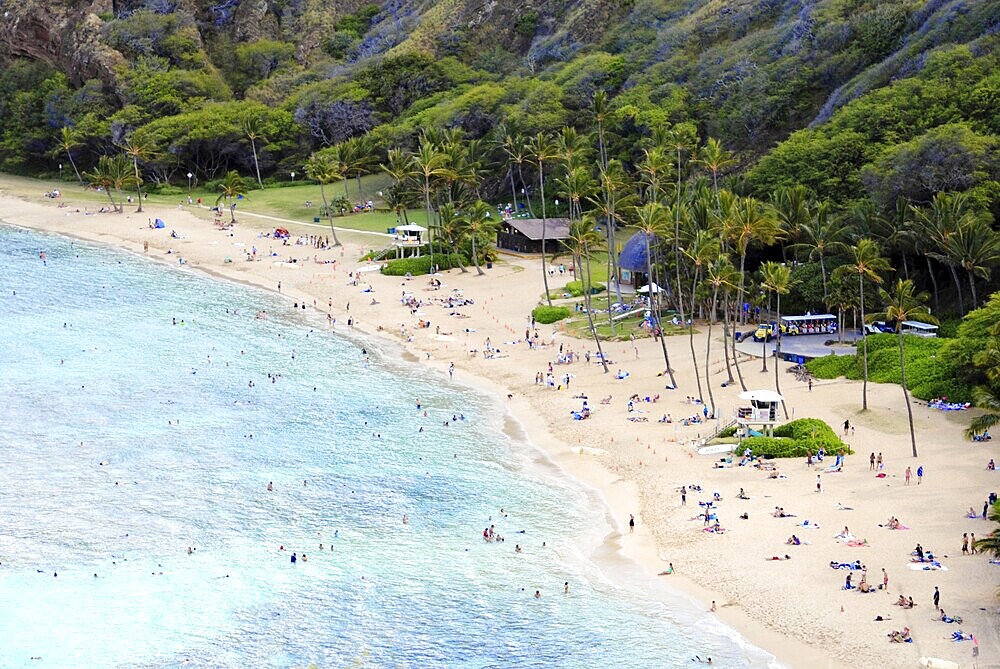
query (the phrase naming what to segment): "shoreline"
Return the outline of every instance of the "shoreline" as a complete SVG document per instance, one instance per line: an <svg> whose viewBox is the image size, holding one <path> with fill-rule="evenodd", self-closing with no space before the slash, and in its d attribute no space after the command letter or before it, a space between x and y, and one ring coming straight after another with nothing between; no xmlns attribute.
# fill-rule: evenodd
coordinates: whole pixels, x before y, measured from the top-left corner
<svg viewBox="0 0 1000 669"><path fill-rule="evenodd" d="M778 662L788 666L846 667L845 657L861 649L848 645L842 653L834 653L835 638L822 637L809 645L797 636L766 622L750 607L761 588L775 585L770 580L756 589L749 587L747 596L734 597L717 578L713 581L708 572L725 559L726 552L718 553L718 540L693 533L681 522L676 509L665 510L665 500L675 506L672 493L678 481L699 480L710 490L701 469L710 464L710 459L700 460L680 443L663 436L659 441L649 438L649 427L607 422L594 429L581 424L562 426L553 419L571 399L568 394L536 389L526 378L537 361L521 362L518 366L502 363L504 370L491 370L489 361L461 356L460 338L438 339L430 336L430 332L413 332L414 340L409 342L395 333L391 321L413 321L416 317L403 315L393 295L385 296L385 289L400 281L407 290L408 282L401 277L368 276L383 304L381 309L366 309L360 302L351 315L360 320L355 328L359 335L370 338L386 356L392 356L395 348L400 363L416 363L432 370L447 384L448 362L454 362L459 375L458 382L485 394L507 413L501 423L509 417L519 425L529 446L591 494L596 494L604 506L611 531L590 557L603 568L618 559L627 560L645 570L646 577L658 580L656 575L669 561L676 562L678 573L662 582L667 590L673 588L685 597L707 606L708 601L720 601L716 618L737 632L748 642L774 656ZM183 254L197 242L218 246L219 231L211 228L211 222L187 212L154 207L149 208L148 216L163 216L184 234L199 237L185 244L165 236L164 231L145 231L142 226L128 232L121 227L142 223L130 215L104 214L86 217L71 215L64 217L71 221L86 221L87 225L69 229L58 221L59 213L73 214L48 203L37 203L6 194L0 183L0 197L13 213L4 215L10 224L120 248L170 264L166 256L154 257L154 251L161 252L172 245L184 246ZM271 263L221 262L212 248L191 249L187 267L224 281L234 281L272 292L279 292L268 285L268 279L278 278L288 287L280 293L288 299L314 300L320 313L327 312L318 288L337 295L339 304L357 290L321 283L326 278L337 280L346 277L348 268L342 265L356 265L350 253L341 252L336 265L315 265L308 260L293 270L273 267ZM484 335L493 335L498 342L504 336L516 336L509 313L501 314L503 307L496 305L497 293L504 287L503 283L487 283L492 277L483 278L477 287L475 277L461 276L454 270L442 277L449 285L463 281L463 289L469 292L490 286L491 292L485 300L477 295L476 313L467 324L476 328L478 340ZM580 370L577 385L589 385L583 389L595 401L616 383L609 378ZM605 454L592 456L572 452L575 436L577 444L600 440ZM874 443L894 432L896 426L878 424L869 426L861 422L862 433L873 431ZM267 219L237 224L237 231L241 236L270 228L259 224ZM759 572L773 572L772 563L759 563L747 565L754 579ZM634 513L639 521L635 535L625 534L624 529L629 513ZM675 358L684 358L684 336L673 337ZM623 358L628 355L628 342L611 342L605 345L618 358L617 348L620 343ZM658 447L664 449L668 466L657 466L652 456ZM559 342L586 348L587 341L560 336ZM149 235L151 253L144 255L139 238ZM885 666L913 666L898 657L884 662ZM655 352L646 340L641 347L644 354L655 361ZM863 458L861 441L869 443L867 434L851 444ZM356 241L353 232L339 232L350 246ZM629 366L638 367L640 346L636 346L636 361L623 360ZM701 548L707 537L715 552L704 553ZM679 547L673 540L681 538L678 527L688 530ZM333 309L338 320L346 320L345 310ZM752 362L743 370L746 376L755 376ZM311 248L291 247L292 251L314 254ZM415 294L421 279L417 276L409 287ZM612 558L606 566L602 553L609 550ZM831 405L826 410L843 411L845 406ZM634 446L625 445L633 434L637 434ZM737 559L732 550L727 552L729 562ZM860 457L850 463L855 467L861 467ZM889 568L901 577L900 566ZM344 328L338 323L334 330L344 334ZM465 349L469 350L470 336L467 332ZM674 363L676 368L683 368L685 361ZM888 646L883 637L878 643L883 647ZM884 648L886 656L896 649ZM320 286L316 286L316 276L321 276ZM684 439L693 438L689 429ZM846 492L839 499L850 500ZM598 384L602 389L595 392L592 388ZM642 453L641 445L646 445L646 455ZM500 291L499 300L504 301L504 293ZM516 276L516 272L508 272L507 277ZM302 234L314 232L307 227ZM684 376L684 369L679 369L679 376ZM852 414L851 422L859 422ZM500 331L501 319L505 329ZM411 332L405 325L402 331ZM614 436L620 432L619 442ZM870 626L866 619L862 626ZM984 637L986 630L978 630ZM839 572L828 576L839 577ZM723 487L717 480L714 485Z"/></svg>

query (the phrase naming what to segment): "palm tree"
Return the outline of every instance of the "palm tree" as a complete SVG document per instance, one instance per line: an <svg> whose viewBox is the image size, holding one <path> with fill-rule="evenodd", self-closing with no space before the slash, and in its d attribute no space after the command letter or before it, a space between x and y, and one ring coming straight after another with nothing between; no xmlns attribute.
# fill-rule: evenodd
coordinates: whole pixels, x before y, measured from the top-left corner
<svg viewBox="0 0 1000 669"><path fill-rule="evenodd" d="M503 136L503 148L508 157L512 193L514 200L514 216L519 213L517 201L516 189L514 183L514 174L515 166L525 201L525 205L530 213L534 217L531 201L527 194L527 187L523 175L523 167L530 157L527 142L521 134L507 132Z"/></svg>
<svg viewBox="0 0 1000 669"><path fill-rule="evenodd" d="M358 190L357 200L363 205L366 201L363 194L361 177L365 174L369 174L376 161L376 149L374 141L367 135L363 135L351 138L341 144L341 159L345 166L345 173L347 177L354 176L357 182Z"/></svg>
<svg viewBox="0 0 1000 669"><path fill-rule="evenodd" d="M873 239L863 238L852 249L851 261L847 264L837 268L834 273L845 277L850 276L858 276L860 314L862 325L865 321L865 306L864 285L866 280L879 284L883 282L882 274L891 271L891 267L886 259L881 256L878 244ZM867 336L862 327L863 357L863 405L862 410L867 410L868 355Z"/></svg>
<svg viewBox="0 0 1000 669"><path fill-rule="evenodd" d="M333 220L333 211L326 195L325 188L327 184L342 180L345 176L338 161L327 151L320 151L312 154L305 166L306 175L320 184L321 196L328 219L335 247L341 245L337 236Z"/></svg>
<svg viewBox="0 0 1000 669"><path fill-rule="evenodd" d="M69 127L62 126L57 136L57 151L66 153L79 183L83 186L83 180L73 157L72 150L82 144L78 138L78 133Z"/></svg>
<svg viewBox="0 0 1000 669"><path fill-rule="evenodd" d="M463 232L464 222L452 203L443 203L439 210L439 233L442 239L447 245L455 250L455 256L461 273L468 272L461 259L461 250L459 246ZM450 269L450 263L451 253L446 253L445 258L448 269Z"/></svg>
<svg viewBox="0 0 1000 669"><path fill-rule="evenodd" d="M387 158L385 162L380 164L380 168L393 179L393 184L389 189L390 197L386 198L387 204L391 200L397 215L397 222L402 217L403 222L408 223L405 204L408 198L402 191L404 182L416 176L409 159L409 156L399 148L387 150Z"/></svg>
<svg viewBox="0 0 1000 669"><path fill-rule="evenodd" d="M974 546L980 551L991 554L995 557L1000 558L1000 528L993 530L990 534L983 538L976 541ZM993 504L988 513L988 520L995 522L1000 523L1000 501Z"/></svg>
<svg viewBox="0 0 1000 669"><path fill-rule="evenodd" d="M89 185L93 188L105 191L112 205L112 210L118 212L118 206L112 194L113 183L111 175L111 157L103 155L99 157L98 163L91 172L85 173Z"/></svg>
<svg viewBox="0 0 1000 669"><path fill-rule="evenodd" d="M718 302L719 291L723 290L727 292L736 287L738 280L735 269L728 255L719 255L706 267L706 284L712 288L712 300L708 327L705 362L706 376L706 384L712 409L712 415L716 413L714 398L711 382L710 356L712 340L712 327L715 321ZM725 327L723 337L723 343L729 383L733 382L732 374L729 365L727 342L728 327ZM724 321L728 324L728 300L724 300Z"/></svg>
<svg viewBox="0 0 1000 669"><path fill-rule="evenodd" d="M719 239L708 230L700 228L682 250L685 256L690 260L694 270L691 283L690 298L690 316L688 320L689 342L696 379L699 400L703 398L700 374L694 345L693 330L694 315L696 311L696 293L701 277L701 272L711 261L719 255Z"/></svg>
<svg viewBox="0 0 1000 669"><path fill-rule="evenodd" d="M761 266L761 273L763 278L762 287L767 291L776 295L776 353L780 353L781 347L781 295L788 294L795 282L792 277L791 269L783 263L768 261ZM779 367L777 355L774 363L775 381L775 390L780 396ZM784 400L782 400L783 410L787 419L788 413ZM765 340L764 370L766 373L766 337Z"/></svg>
<svg viewBox="0 0 1000 669"><path fill-rule="evenodd" d="M113 156L101 156L93 172L87 174L88 180L92 186L105 189L111 202L113 210L117 213L123 213L122 190L132 187L135 183L136 178L129 160L125 154L117 154ZM112 190L116 191L119 197L117 202L112 194Z"/></svg>
<svg viewBox="0 0 1000 669"><path fill-rule="evenodd" d="M216 201L216 206L224 200L230 211L232 224L236 222L235 215L235 204L234 199L239 199L245 197L248 190L249 190L245 180L236 170L230 170L219 187L221 192Z"/></svg>
<svg viewBox="0 0 1000 669"><path fill-rule="evenodd" d="M437 148L425 135L420 141L417 152L409 158L410 170L422 180L426 214L426 226L429 230L432 226L432 209L430 196L431 188L431 179L445 177L451 173L448 164L448 156Z"/></svg>
<svg viewBox="0 0 1000 669"><path fill-rule="evenodd" d="M1000 392L997 392L997 385L1000 380L1000 323L991 330L992 338L986 348L976 360L977 365L981 364L986 367L986 378L992 385L978 385L973 390L973 404L979 408L983 409L987 412L974 419L966 432L966 436L970 439L1000 423Z"/></svg>
<svg viewBox="0 0 1000 669"><path fill-rule="evenodd" d="M263 119L260 114L252 113L245 113L240 120L240 126L243 133L250 142L254 163L256 178L259 188L263 189L256 144L258 140L266 142L266 139L263 135Z"/></svg>
<svg viewBox="0 0 1000 669"><path fill-rule="evenodd" d="M809 191L805 186L797 185L796 186L779 188L771 194L771 204L786 239L794 242L798 240L803 227L813 219L812 212L813 205ZM782 259L787 261L786 249L783 245L782 250Z"/></svg>
<svg viewBox="0 0 1000 669"><path fill-rule="evenodd" d="M952 194L941 192L935 194L929 206L925 208L913 208L917 225L921 234L933 242L933 245L924 245L924 251L928 258L933 258L946 266L951 274L956 290L960 315L964 317L965 309L961 286L957 271L958 259L945 251L949 245L950 238L966 225L980 215L971 208L968 197L963 193Z"/></svg>
<svg viewBox="0 0 1000 669"><path fill-rule="evenodd" d="M546 245L546 207L544 183L544 176L545 162L557 159L560 155L558 147L547 134L539 132L536 136L530 139L527 146L528 154L533 158L538 170L541 205L542 234L541 245L541 255L543 278L547 304L551 307L552 305L547 278Z"/></svg>
<svg viewBox="0 0 1000 669"><path fill-rule="evenodd" d="M845 241L848 229L838 218L833 215L833 206L828 202L821 202L814 210L809 220L799 224L799 236L803 241L789 246L797 254L800 250L805 252L808 260L812 261L818 259L820 264L823 289L823 299L825 303L828 294L825 258L845 251L849 248Z"/></svg>
<svg viewBox="0 0 1000 669"><path fill-rule="evenodd" d="M676 273L676 285L679 305L683 304L681 281L681 263L679 243L680 237L680 226L682 210L682 194L683 154L697 146L698 138L694 127L687 124L679 124L662 133L663 146L670 148L676 154L676 172L677 176L675 192L673 251ZM684 315L682 306L680 306L680 314L683 320Z"/></svg>
<svg viewBox="0 0 1000 669"><path fill-rule="evenodd" d="M652 327L659 330L659 335L666 371L670 379L670 388L676 388L676 383L670 362L667 347L665 342L666 336L661 324L659 300L660 289L654 279L651 243L665 238L668 232L666 211L661 204L654 202L648 202L640 207L635 208L638 231L644 235L651 318Z"/></svg>
<svg viewBox="0 0 1000 669"><path fill-rule="evenodd" d="M737 162L730 152L723 147L722 143L719 140L709 137L706 144L701 150L700 155L693 161L703 166L712 174L713 186L713 190L717 203L717 207L722 208L718 200L719 193L718 180L719 173Z"/></svg>
<svg viewBox="0 0 1000 669"><path fill-rule="evenodd" d="M933 253L933 257L946 258L950 262L962 267L967 273L972 301L971 309L978 308L978 296L976 288L976 276L989 280L992 267L1000 264L1000 235L993 231L988 220L988 215L984 216L969 212L958 221L955 231L945 239L940 253Z"/></svg>
<svg viewBox="0 0 1000 669"><path fill-rule="evenodd" d="M747 252L751 245L768 246L781 237L782 231L771 209L759 201L751 197L735 199L729 209L729 215L725 221L728 228L724 233L726 238L733 243L740 258L740 279L739 292L741 296L744 292L745 270L745 263Z"/></svg>
<svg viewBox="0 0 1000 669"><path fill-rule="evenodd" d="M593 338L605 373L610 371L604 355L593 316L592 301L592 282L590 274L590 252L600 250L604 242L602 235L597 231L594 218L590 213L580 219L571 223L568 237L561 242L572 258L573 264L580 272L580 277L583 284L584 302L584 307L587 314L590 331Z"/></svg>
<svg viewBox="0 0 1000 669"><path fill-rule="evenodd" d="M478 275L482 277L485 273L480 266L477 248L477 238L494 239L496 234L496 222L490 215L490 206L485 202L478 200L470 206L465 214L461 219L464 235L469 237L471 241L473 262Z"/></svg>
<svg viewBox="0 0 1000 669"><path fill-rule="evenodd" d="M926 304L929 294L922 292L918 293L911 280L898 279L891 293L883 289L879 290L880 298L886 306L884 312L868 316L869 321L880 320L887 322L895 321L895 330L897 334L901 369L901 385L907 410L913 458L918 458L911 404L905 377L905 348L902 330L904 321L916 321L937 324L938 320L931 315Z"/></svg>
<svg viewBox="0 0 1000 669"><path fill-rule="evenodd" d="M139 170L138 163L141 160L148 160L155 156L155 143L140 130L136 130L129 138L127 138L121 148L132 161L134 181L137 192L138 205L135 213L142 213L142 201L143 197L141 188L142 180Z"/></svg>

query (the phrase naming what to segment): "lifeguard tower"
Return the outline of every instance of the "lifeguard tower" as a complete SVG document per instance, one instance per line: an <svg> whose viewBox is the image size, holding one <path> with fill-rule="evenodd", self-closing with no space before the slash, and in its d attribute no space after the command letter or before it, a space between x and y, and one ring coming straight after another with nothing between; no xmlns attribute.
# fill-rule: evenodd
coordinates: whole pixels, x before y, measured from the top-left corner
<svg viewBox="0 0 1000 669"><path fill-rule="evenodd" d="M737 409L736 422L739 429L751 435L753 430L767 436L773 436L774 426L780 423L779 404L783 401L784 397L772 390L750 390L742 393L737 397L744 403Z"/></svg>
<svg viewBox="0 0 1000 669"><path fill-rule="evenodd" d="M427 232L427 228L414 224L409 224L401 226L396 226L392 244L396 247L396 258L406 257L406 249L412 249L412 257L419 257L421 249L425 242L422 235Z"/></svg>

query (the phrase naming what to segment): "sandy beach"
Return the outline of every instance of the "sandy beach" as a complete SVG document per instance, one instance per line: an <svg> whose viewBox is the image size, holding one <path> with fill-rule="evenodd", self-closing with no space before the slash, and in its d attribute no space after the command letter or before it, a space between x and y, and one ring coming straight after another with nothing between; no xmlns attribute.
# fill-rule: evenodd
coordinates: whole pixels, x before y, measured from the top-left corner
<svg viewBox="0 0 1000 669"><path fill-rule="evenodd" d="M9 223L120 247L171 264L281 292L291 305L322 313L336 332L354 330L380 339L385 354L434 369L444 383L468 384L500 399L510 413L511 432L519 431L566 473L600 492L618 529L604 543L657 575L672 564L676 573L659 577L699 601L745 637L791 667L915 667L921 656L944 658L969 667L1000 667L999 567L986 556L961 554L962 533L989 534L994 523L966 517L970 507L980 513L988 493L1000 489L1000 474L986 469L987 460L999 456L995 442L972 444L962 437L971 412L942 412L917 403L914 408L920 458L911 457L903 397L898 386L869 384L869 412L861 413L861 383L842 380L815 383L811 389L781 368L781 389L792 416L822 418L840 434L845 419L855 427L844 437L854 450L841 473L797 460L779 461L780 479L748 467L714 468L719 456L698 455L697 440L713 432L714 422L682 426L679 421L702 410L684 399L697 393L687 335L667 339L679 388L666 390L659 344L648 338L604 344L611 373L582 359L594 342L566 336L552 326L538 325L540 346L530 348L524 341L532 310L543 291L540 260L504 256L482 278L474 272L444 271L435 290L427 277L391 277L364 270L361 254L387 245L388 238L338 230L343 247L326 250L295 244L297 235L329 235L327 226L279 224L292 232L291 245L263 236L277 224L265 217L240 216L234 230L217 229L208 209L147 207L143 214L88 214L69 188L58 203L20 195L0 180L2 219ZM716 327L708 377L724 420L738 407L739 383L725 387L720 327ZM843 588L847 571L829 565L857 561L867 566L867 582L881 586L885 569L889 587L866 594ZM698 504L719 492L718 516L725 534L704 533ZM744 358L741 367L749 388L773 388L774 374L760 372L760 358ZM947 571L911 570L910 555L917 544L939 557ZM534 380L551 365L556 378L571 374L569 389L558 390ZM703 368L707 328L700 323L693 342ZM941 623L931 597L939 587L941 608L962 624ZM913 643L889 643L887 633L910 626ZM973 642L950 640L957 630L976 635L980 657L973 659ZM869 453L882 453L885 478L870 470ZM586 395L592 417L578 422L570 414L581 407ZM629 396L659 398L628 412ZM851 546L836 538L845 528L865 546ZM923 466L923 480L905 481L904 470ZM557 364L559 352L580 354L579 362ZM472 303L449 307L441 302L454 294ZM909 610L894 605L901 594L917 604ZM164 229L150 229L147 220L159 217L168 222ZM899 519L905 530L883 528L891 515ZM549 280L555 288L573 277L557 274ZM794 517L776 518L771 514L778 505ZM410 296L422 304L415 311L402 300ZM682 505L681 486L700 486L701 492L689 489ZM815 491L817 474L822 476L822 492ZM785 544L794 533L803 544ZM256 246L256 261L245 259ZM736 498L741 487L750 499ZM673 423L657 422L666 413Z"/></svg>

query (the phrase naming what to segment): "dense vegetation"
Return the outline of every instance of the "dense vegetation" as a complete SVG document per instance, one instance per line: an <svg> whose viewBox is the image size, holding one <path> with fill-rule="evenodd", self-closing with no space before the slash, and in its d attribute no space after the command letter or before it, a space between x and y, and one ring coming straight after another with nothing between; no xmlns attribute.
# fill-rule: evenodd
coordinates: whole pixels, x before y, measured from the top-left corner
<svg viewBox="0 0 1000 669"><path fill-rule="evenodd" d="M754 456L779 458L806 457L810 453L815 455L823 448L828 455L836 455L843 450L844 454L853 454L852 450L839 438L828 424L819 419L807 418L795 420L775 428L774 437L762 436L745 438L741 443L744 448L749 448Z"/></svg>
<svg viewBox="0 0 1000 669"><path fill-rule="evenodd" d="M509 202L514 213L570 219L570 236L547 251L572 256L594 342L620 327L607 310L594 310L591 257L609 250L601 276L616 277L618 251L631 229L644 232L645 279L666 289L651 295L649 332L669 308L687 325L697 390L715 410L711 384L702 383L693 320L721 321L728 381L744 385L731 334L749 318L743 304L771 313L826 309L839 315L842 332L880 311L918 320L975 309L998 287L992 270L1000 263L1000 146L1000 1L926 0L551 0L340 2L268 0L259 3L146 0L115 2L113 14L94 16L79 3L26 0L10 8L10 33L0 37L0 170L53 174L103 189L115 211L123 211L125 193L209 182L229 207L249 190L305 177L318 184L335 245L334 217L368 204L395 211L402 223L414 214L432 231L433 252L467 272L466 259L482 274L500 221L489 202ZM892 379L892 346L861 339L862 408L869 377ZM938 389L922 346L909 357L919 397ZM363 194L361 177L376 171L391 178L386 190ZM390 264L392 272L428 271L438 256ZM357 179L357 202L328 192L326 186ZM954 393L995 381L957 377ZM675 386L666 339L660 338L665 371ZM911 343L895 338L902 363ZM546 272L541 271L545 299L552 305Z"/></svg>

